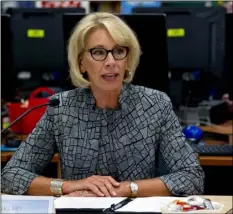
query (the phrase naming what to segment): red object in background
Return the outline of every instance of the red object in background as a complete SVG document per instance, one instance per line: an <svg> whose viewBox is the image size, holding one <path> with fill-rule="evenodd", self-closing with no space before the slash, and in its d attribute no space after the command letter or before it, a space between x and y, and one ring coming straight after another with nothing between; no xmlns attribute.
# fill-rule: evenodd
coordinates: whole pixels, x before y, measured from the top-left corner
<svg viewBox="0 0 233 214"><path fill-rule="evenodd" d="M54 1L42 0L41 3L42 8L73 8L80 7L81 5L81 1L74 0L70 0Z"/></svg>
<svg viewBox="0 0 233 214"><path fill-rule="evenodd" d="M35 106L48 103L49 99L50 94L51 95L55 94L56 93L52 90L46 87L40 87L36 89L35 89L30 95L28 100L24 103L8 103L7 105L9 116L10 122L14 121L14 120L26 111L31 108ZM39 108L32 111L15 124L12 126L12 130L17 134L29 134L33 130L37 123L43 115L47 107L48 106L44 106ZM49 95L48 97L36 97L41 93L46 93Z"/></svg>

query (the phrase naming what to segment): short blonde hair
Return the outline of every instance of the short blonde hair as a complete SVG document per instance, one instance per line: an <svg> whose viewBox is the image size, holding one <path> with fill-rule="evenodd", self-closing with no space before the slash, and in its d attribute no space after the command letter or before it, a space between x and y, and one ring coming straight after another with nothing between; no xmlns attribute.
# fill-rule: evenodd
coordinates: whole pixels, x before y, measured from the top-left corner
<svg viewBox="0 0 233 214"><path fill-rule="evenodd" d="M125 76L124 82L129 83L131 82L134 76L135 71L139 63L141 52L140 46L138 42L137 38L134 32L130 28L127 24L118 17L110 13L104 12L96 12L85 16L75 27L69 40L68 45L68 60L70 68L70 75L72 82L74 86L83 88L90 87L90 82L82 76L80 69L80 61L83 54L85 50L85 46L88 35L88 33L92 30L103 27L109 32L114 41L120 45L129 47L130 50L128 55L128 59L127 72Z"/></svg>

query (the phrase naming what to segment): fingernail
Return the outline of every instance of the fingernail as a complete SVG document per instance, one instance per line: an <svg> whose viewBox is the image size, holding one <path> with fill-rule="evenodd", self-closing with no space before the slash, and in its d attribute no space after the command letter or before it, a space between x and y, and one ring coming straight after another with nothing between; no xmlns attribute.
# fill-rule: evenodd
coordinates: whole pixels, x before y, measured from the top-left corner
<svg viewBox="0 0 233 214"><path fill-rule="evenodd" d="M112 192L112 195L115 196L116 196L116 192Z"/></svg>

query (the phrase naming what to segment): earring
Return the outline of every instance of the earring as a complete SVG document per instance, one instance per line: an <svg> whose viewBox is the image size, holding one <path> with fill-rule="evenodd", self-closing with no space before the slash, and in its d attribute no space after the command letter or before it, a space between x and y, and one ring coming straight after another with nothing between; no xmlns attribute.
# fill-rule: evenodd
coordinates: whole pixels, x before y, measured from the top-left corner
<svg viewBox="0 0 233 214"><path fill-rule="evenodd" d="M127 78L131 76L132 74L132 72L128 69L130 68L126 68L125 78L126 77Z"/></svg>

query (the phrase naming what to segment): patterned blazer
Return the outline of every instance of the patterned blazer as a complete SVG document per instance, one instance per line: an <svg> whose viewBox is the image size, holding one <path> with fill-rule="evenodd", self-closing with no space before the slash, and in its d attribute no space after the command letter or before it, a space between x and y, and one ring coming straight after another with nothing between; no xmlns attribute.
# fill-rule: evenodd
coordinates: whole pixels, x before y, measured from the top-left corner
<svg viewBox="0 0 233 214"><path fill-rule="evenodd" d="M59 93L53 96L61 101L58 107L48 107L45 113L32 132L22 144L2 171L2 191L11 194L24 194L32 181L36 176L39 176L43 169L51 160L55 152L58 151L60 155L62 178L67 180L82 179L92 175L109 175L118 181L145 179L158 177L164 182L174 195L184 195L203 194L204 184L204 173L193 150L185 140L182 130L177 118L174 114L170 100L166 94L156 90L130 84L124 84L119 98L119 105L114 109L101 109L96 107L94 97L90 89L76 89Z"/></svg>

